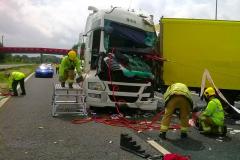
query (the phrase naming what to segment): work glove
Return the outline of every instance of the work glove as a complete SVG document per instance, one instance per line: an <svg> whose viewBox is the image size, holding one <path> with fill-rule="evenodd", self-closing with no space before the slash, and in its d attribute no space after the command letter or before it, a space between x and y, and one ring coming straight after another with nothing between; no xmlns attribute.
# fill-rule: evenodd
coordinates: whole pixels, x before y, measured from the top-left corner
<svg viewBox="0 0 240 160"><path fill-rule="evenodd" d="M81 72L77 72L77 74L79 77L83 74Z"/></svg>
<svg viewBox="0 0 240 160"><path fill-rule="evenodd" d="M82 76L78 76L80 77L76 78L76 83L79 83L83 81L83 77Z"/></svg>
<svg viewBox="0 0 240 160"><path fill-rule="evenodd" d="M193 108L192 112L198 112L202 110L198 107L194 107L196 108Z"/></svg>

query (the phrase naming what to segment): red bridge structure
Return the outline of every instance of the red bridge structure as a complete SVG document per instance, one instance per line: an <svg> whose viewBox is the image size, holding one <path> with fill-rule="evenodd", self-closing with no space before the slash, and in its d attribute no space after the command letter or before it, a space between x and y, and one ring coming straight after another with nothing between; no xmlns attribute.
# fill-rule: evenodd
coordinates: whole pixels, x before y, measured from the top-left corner
<svg viewBox="0 0 240 160"><path fill-rule="evenodd" d="M48 48L38 48L22 47L0 47L0 53L16 53L33 54L51 54L62 55L66 55L67 53L70 49L64 49Z"/></svg>

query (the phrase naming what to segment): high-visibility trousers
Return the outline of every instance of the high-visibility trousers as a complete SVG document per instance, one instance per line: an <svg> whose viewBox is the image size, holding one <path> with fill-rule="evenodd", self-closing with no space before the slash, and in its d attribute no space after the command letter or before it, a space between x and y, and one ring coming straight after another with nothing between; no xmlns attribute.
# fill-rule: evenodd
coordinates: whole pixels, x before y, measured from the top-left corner
<svg viewBox="0 0 240 160"><path fill-rule="evenodd" d="M197 120L199 120L199 124L203 131L203 133L220 133L224 132L224 125L222 126L218 126L220 125L215 124L211 117L206 116L204 115L200 115L199 119Z"/></svg>
<svg viewBox="0 0 240 160"><path fill-rule="evenodd" d="M74 70L65 70L64 73L63 77L59 77L60 82L64 82L67 81L69 83L73 83L74 82L75 74Z"/></svg>
<svg viewBox="0 0 240 160"><path fill-rule="evenodd" d="M182 132L187 132L189 124L188 124L191 107L191 105L189 101L185 96L179 95L173 95L167 103L165 107L165 112L162 119L161 124L160 130L161 132L165 132L168 130L171 120L172 115L176 109L179 109L180 113L181 131Z"/></svg>

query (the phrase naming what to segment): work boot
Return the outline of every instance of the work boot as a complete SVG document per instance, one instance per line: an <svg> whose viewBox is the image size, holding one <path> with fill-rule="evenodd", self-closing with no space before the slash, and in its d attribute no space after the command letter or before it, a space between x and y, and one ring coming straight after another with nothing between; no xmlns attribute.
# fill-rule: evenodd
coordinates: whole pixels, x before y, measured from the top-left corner
<svg viewBox="0 0 240 160"><path fill-rule="evenodd" d="M181 138L183 139L188 137L187 133L183 132L181 134Z"/></svg>
<svg viewBox="0 0 240 160"><path fill-rule="evenodd" d="M162 139L166 140L166 132L160 132L159 137Z"/></svg>
<svg viewBox="0 0 240 160"><path fill-rule="evenodd" d="M227 126L224 125L223 128L223 133L225 137L227 133Z"/></svg>
<svg viewBox="0 0 240 160"><path fill-rule="evenodd" d="M203 129L202 125L200 125L199 124L198 129L200 132L204 130Z"/></svg>
<svg viewBox="0 0 240 160"><path fill-rule="evenodd" d="M64 88L65 86L65 82L61 82L61 87Z"/></svg>
<svg viewBox="0 0 240 160"><path fill-rule="evenodd" d="M227 127L225 126L219 126L218 129L218 135L224 137L226 136L227 131Z"/></svg>
<svg viewBox="0 0 240 160"><path fill-rule="evenodd" d="M69 83L69 88L73 88L73 83Z"/></svg>

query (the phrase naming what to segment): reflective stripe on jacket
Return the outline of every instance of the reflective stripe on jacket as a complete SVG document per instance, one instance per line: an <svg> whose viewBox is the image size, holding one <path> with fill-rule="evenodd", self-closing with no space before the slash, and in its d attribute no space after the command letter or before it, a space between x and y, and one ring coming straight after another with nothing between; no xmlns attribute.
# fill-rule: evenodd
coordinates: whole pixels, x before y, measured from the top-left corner
<svg viewBox="0 0 240 160"><path fill-rule="evenodd" d="M81 74L81 68L80 70L81 63L79 59L77 57L75 61L71 61L68 57L69 56L65 56L61 61L61 63L59 67L59 76L64 76L64 71L67 70L74 70L76 68L78 74Z"/></svg>
<svg viewBox="0 0 240 160"><path fill-rule="evenodd" d="M212 118L213 122L217 125L221 125L220 126L224 125L224 112L221 102L216 98L214 98L210 100L206 108L203 112L202 115L204 115Z"/></svg>
<svg viewBox="0 0 240 160"><path fill-rule="evenodd" d="M12 88L12 84L13 80L20 80L26 77L26 75L24 73L16 71L15 71L11 73L9 77L9 88Z"/></svg>
<svg viewBox="0 0 240 160"><path fill-rule="evenodd" d="M193 106L193 102L192 99L191 94L188 88L185 84L181 83L175 83L168 87L167 91L164 93L164 97L165 103L167 102L172 95L182 95L186 97L188 99L192 106Z"/></svg>

